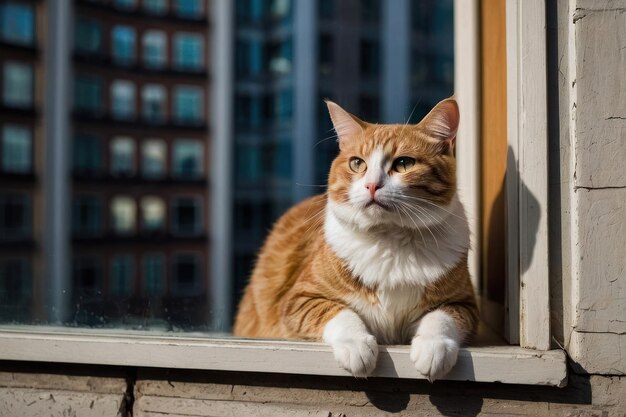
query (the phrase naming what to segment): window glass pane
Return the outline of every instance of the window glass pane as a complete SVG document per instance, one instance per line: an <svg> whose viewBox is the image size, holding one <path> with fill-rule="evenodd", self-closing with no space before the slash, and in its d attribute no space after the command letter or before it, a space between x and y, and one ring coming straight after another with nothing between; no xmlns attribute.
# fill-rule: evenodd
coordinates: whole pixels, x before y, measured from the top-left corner
<svg viewBox="0 0 626 417"><path fill-rule="evenodd" d="M127 255L118 255L113 258L111 267L110 290L111 295L116 296L127 297L132 294L133 284L134 263L132 257Z"/></svg>
<svg viewBox="0 0 626 417"><path fill-rule="evenodd" d="M175 233L181 235L192 235L197 234L200 230L200 200L193 198L176 198L173 203L172 212L172 228Z"/></svg>
<svg viewBox="0 0 626 417"><path fill-rule="evenodd" d="M30 173L32 170L32 134L30 128L16 125L5 125L2 129L2 170L6 172L21 173Z"/></svg>
<svg viewBox="0 0 626 417"><path fill-rule="evenodd" d="M199 142L187 140L179 140L174 143L173 154L173 175L180 178L197 178L202 176L204 148L203 144Z"/></svg>
<svg viewBox="0 0 626 417"><path fill-rule="evenodd" d="M145 10L149 13L157 15L161 15L167 13L167 4L166 0L143 0L143 6Z"/></svg>
<svg viewBox="0 0 626 417"><path fill-rule="evenodd" d="M32 238L31 230L32 220L32 204L30 195L25 193L12 193L0 192L0 241L16 241L30 239Z"/></svg>
<svg viewBox="0 0 626 417"><path fill-rule="evenodd" d="M78 76L74 82L74 107L76 112L96 115L102 111L102 81L98 78L92 77Z"/></svg>
<svg viewBox="0 0 626 417"><path fill-rule="evenodd" d="M7 62L4 64L3 79L3 102L6 106L22 108L28 108L33 106L33 70L31 65L14 62Z"/></svg>
<svg viewBox="0 0 626 417"><path fill-rule="evenodd" d="M112 116L116 119L132 119L135 115L135 86L133 82L124 80L116 80L111 85L111 108Z"/></svg>
<svg viewBox="0 0 626 417"><path fill-rule="evenodd" d="M131 197L117 196L112 199L111 204L111 214L113 231L118 234L129 234L135 232L136 216L136 207L135 202Z"/></svg>
<svg viewBox="0 0 626 417"><path fill-rule="evenodd" d="M163 295L165 290L165 273L164 256L160 254L146 254L143 261L144 277L144 294L149 297Z"/></svg>
<svg viewBox="0 0 626 417"><path fill-rule="evenodd" d="M151 123L160 123L165 121L166 115L166 111L167 95L166 90L163 86L155 84L146 84L142 90L142 111L144 120Z"/></svg>
<svg viewBox="0 0 626 417"><path fill-rule="evenodd" d="M195 18L202 14L203 10L202 4L202 0L174 0L174 7L175 11L179 16L184 17Z"/></svg>
<svg viewBox="0 0 626 417"><path fill-rule="evenodd" d="M75 196L73 203L73 231L76 236L95 236L101 234L102 230L102 202L98 197L92 196Z"/></svg>
<svg viewBox="0 0 626 417"><path fill-rule="evenodd" d="M132 27L124 26L115 26L112 31L112 53L114 62L123 65L128 65L133 63L135 59L135 31Z"/></svg>
<svg viewBox="0 0 626 417"><path fill-rule="evenodd" d="M155 231L164 229L165 225L165 204L162 198L154 196L143 197L141 202L141 206L143 221L143 229L147 231Z"/></svg>
<svg viewBox="0 0 626 417"><path fill-rule="evenodd" d="M119 9L123 9L130 10L135 8L137 3L137 0L113 0L113 5Z"/></svg>
<svg viewBox="0 0 626 417"><path fill-rule="evenodd" d="M0 4L0 38L5 42L22 45L33 45L35 38L34 10L32 5L15 3L10 3L6 4Z"/></svg>
<svg viewBox="0 0 626 417"><path fill-rule="evenodd" d="M74 40L75 48L78 52L89 53L97 53L101 52L102 44L102 27L97 21L89 19L78 18L75 24L75 29Z"/></svg>
<svg viewBox="0 0 626 417"><path fill-rule="evenodd" d="M118 176L126 176L133 175L135 171L135 143L133 139L128 137L116 137L111 142L111 174Z"/></svg>
<svg viewBox="0 0 626 417"><path fill-rule="evenodd" d="M183 86L175 87L174 94L174 117L175 121L181 124L202 124L204 108L203 104L204 98L203 90L199 87Z"/></svg>
<svg viewBox="0 0 626 417"><path fill-rule="evenodd" d="M103 168L102 151L103 153L102 140L97 137L82 135L74 137L73 146L73 169L75 173L86 174L97 174L102 172Z"/></svg>
<svg viewBox="0 0 626 417"><path fill-rule="evenodd" d="M165 33L161 31L150 30L144 33L143 38L143 56L144 64L146 67L155 69L164 67L166 63L167 51L167 38Z"/></svg>
<svg viewBox="0 0 626 417"><path fill-rule="evenodd" d="M204 41L201 35L189 33L178 33L174 35L174 66L179 69L188 70L196 70L202 68L204 57Z"/></svg>
<svg viewBox="0 0 626 417"><path fill-rule="evenodd" d="M163 177L165 175L166 153L166 145L162 140L158 140L149 140L142 143L142 173L144 177L153 178Z"/></svg>
<svg viewBox="0 0 626 417"><path fill-rule="evenodd" d="M8 307L17 308L22 308L27 307L32 298L32 274L30 262L26 259L21 259L6 259L0 261L0 305L0 309L4 310ZM12 313L16 316L17 311Z"/></svg>
<svg viewBox="0 0 626 417"><path fill-rule="evenodd" d="M200 262L198 256L193 255L182 254L176 256L174 259L173 272L173 289L175 294L182 295L194 295L200 290L199 286Z"/></svg>
<svg viewBox="0 0 626 417"><path fill-rule="evenodd" d="M75 258L73 272L74 283L73 284L75 301L89 301L102 297L102 262L100 258L96 256L82 256ZM76 321L83 324L97 323L96 318L89 314L89 309L83 311L79 310L80 315L77 314Z"/></svg>

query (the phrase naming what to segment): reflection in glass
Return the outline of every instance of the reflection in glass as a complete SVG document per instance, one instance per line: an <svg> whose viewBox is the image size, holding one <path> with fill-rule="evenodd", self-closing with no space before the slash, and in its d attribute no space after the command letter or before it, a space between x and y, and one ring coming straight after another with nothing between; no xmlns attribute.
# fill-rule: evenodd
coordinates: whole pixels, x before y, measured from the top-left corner
<svg viewBox="0 0 626 417"><path fill-rule="evenodd" d="M33 6L28 4L14 3L5 3L0 5L0 39L5 42L20 45L31 45L34 43L35 31L35 22Z"/></svg>
<svg viewBox="0 0 626 417"><path fill-rule="evenodd" d="M154 196L142 197L141 204L143 230L151 232L161 230L165 227L165 204L161 198Z"/></svg>
<svg viewBox="0 0 626 417"><path fill-rule="evenodd" d="M111 201L111 215L113 231L117 234L126 235L134 233L136 220L136 206L133 198L124 196L116 196Z"/></svg>
<svg viewBox="0 0 626 417"><path fill-rule="evenodd" d="M112 29L112 56L115 63L122 65L128 65L134 62L135 56L135 30L131 27L127 26L117 25Z"/></svg>
<svg viewBox="0 0 626 417"><path fill-rule="evenodd" d="M129 176L135 173L135 143L133 139L129 137L116 137L111 142L111 174L117 176Z"/></svg>
<svg viewBox="0 0 626 417"><path fill-rule="evenodd" d="M411 121L417 122L435 103L453 92L453 13L452 0L410 0L400 17L405 20L385 29L405 28L396 35L410 37L391 46L380 19L397 3L377 0L319 0L312 14L309 3L290 0L236 0L232 16L215 16L205 0L122 0L63 2L12 1L0 2L0 251L0 322L43 323L58 322L71 325L169 330L228 330L231 312L214 310L213 300L226 299L235 307L269 228L290 206L306 196L324 191L330 163L337 153L337 145L323 100L328 97L372 122L404 121L415 106ZM232 214L230 243L223 259L212 259L212 248L224 245L207 220L222 203ZM389 115L389 98L398 93L386 90L389 71L406 79L408 108ZM69 269L63 276L44 267L51 259L50 247L69 247L62 256ZM68 180L66 195L58 196L68 213L53 212L48 185ZM226 172L213 174L207 158L230 145ZM211 20L232 23L232 39L218 46ZM56 29L51 14L62 4L71 8L72 24ZM69 231L59 236L48 236L48 219L67 216ZM55 73L48 60L59 48L69 52L63 61L68 74ZM37 27L52 31L72 31L61 37L72 44L50 46L56 39L43 39ZM231 63L209 62L215 48L231 48ZM233 120L215 120L210 116L227 104ZM398 53L408 67L401 70L383 60ZM62 294L51 294L49 299L67 299L59 305L49 305L47 297L37 297L61 287ZM227 63L233 72L225 77L208 69ZM62 92L53 81L56 76L67 76L70 86ZM218 263L224 263L224 275L214 276L209 271ZM229 103L216 102L218 90L227 92ZM219 123L229 127L228 134L214 134ZM230 288L230 293L213 294L215 288ZM228 191L216 199L216 189Z"/></svg>
<svg viewBox="0 0 626 417"><path fill-rule="evenodd" d="M20 108L27 108L32 107L33 101L33 73L32 66L24 63L14 62L9 61L4 63L3 80L3 102L5 106Z"/></svg>
<svg viewBox="0 0 626 417"><path fill-rule="evenodd" d="M158 178L165 175L166 153L166 145L162 140L156 139L150 139L142 142L142 175L147 178Z"/></svg>
<svg viewBox="0 0 626 417"><path fill-rule="evenodd" d="M202 175L203 147L201 142L190 140L178 140L174 143L173 152L173 176L180 178L197 178Z"/></svg>
<svg viewBox="0 0 626 417"><path fill-rule="evenodd" d="M5 125L2 129L2 171L16 173L30 173L32 169L32 137L31 130L25 126L15 125Z"/></svg>
<svg viewBox="0 0 626 417"><path fill-rule="evenodd" d="M143 58L145 67L156 69L164 67L166 63L167 51L167 38L165 32L156 30L149 30L144 33L142 41L143 45Z"/></svg>

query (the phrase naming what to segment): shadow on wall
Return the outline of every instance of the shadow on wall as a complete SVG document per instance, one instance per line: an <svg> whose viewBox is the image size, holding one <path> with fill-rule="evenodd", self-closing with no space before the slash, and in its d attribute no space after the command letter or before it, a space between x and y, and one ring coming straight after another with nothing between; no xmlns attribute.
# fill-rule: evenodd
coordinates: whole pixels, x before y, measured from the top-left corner
<svg viewBox="0 0 626 417"><path fill-rule="evenodd" d="M507 178L505 177L500 184L499 191L491 207L488 231L488 235L484 237L486 241L486 252L483 256L484 268L486 279L483 295L489 300L504 306L506 300L507 250L508 227L507 222L511 215L507 213ZM523 213L519 213L519 217L524 219L525 230L518 230L514 239L518 242L524 241L529 254L532 254L536 243L539 221L543 213L538 201L525 184L519 181L516 193L513 189L511 197L527 202L524 206L528 209ZM509 172L514 172L515 177L519 179L519 171L518 162L511 147L508 147L507 156L507 167L515 167ZM532 261L532 257L518 260L518 270L520 274L527 271ZM519 275L512 281L512 285L519 285Z"/></svg>

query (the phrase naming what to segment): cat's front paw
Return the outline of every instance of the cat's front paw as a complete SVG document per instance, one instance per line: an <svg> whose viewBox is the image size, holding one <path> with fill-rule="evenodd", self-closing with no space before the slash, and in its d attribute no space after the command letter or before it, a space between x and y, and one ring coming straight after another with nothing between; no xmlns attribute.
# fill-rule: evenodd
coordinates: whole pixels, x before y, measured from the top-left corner
<svg viewBox="0 0 626 417"><path fill-rule="evenodd" d="M455 364L457 360L459 349L459 344L451 338L444 336L422 336L418 335L413 338L410 351L410 357L417 370L431 382L437 379L444 377L452 368Z"/></svg>
<svg viewBox="0 0 626 417"><path fill-rule="evenodd" d="M364 378L373 372L376 366L378 351L378 346L376 340L372 335L367 334L365 335L353 336L340 339L333 342L331 344L335 358L343 368L352 373L354 377Z"/></svg>

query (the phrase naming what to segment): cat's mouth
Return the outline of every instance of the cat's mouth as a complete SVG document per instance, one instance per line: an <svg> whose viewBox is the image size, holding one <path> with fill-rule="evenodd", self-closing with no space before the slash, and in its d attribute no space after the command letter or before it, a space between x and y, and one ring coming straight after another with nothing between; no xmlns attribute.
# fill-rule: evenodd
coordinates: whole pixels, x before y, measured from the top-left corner
<svg viewBox="0 0 626 417"><path fill-rule="evenodd" d="M373 206L375 207L379 207L387 211L391 211L391 207L388 205L377 200L372 199L366 204L364 208L366 208L366 209Z"/></svg>

